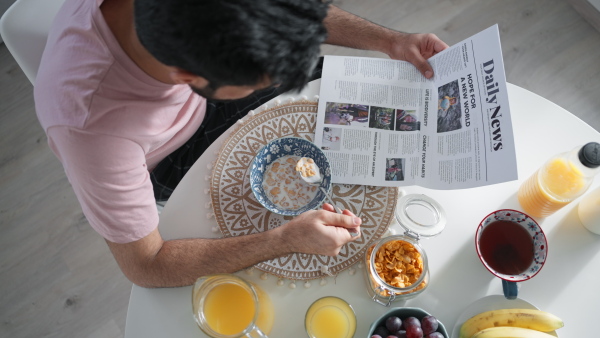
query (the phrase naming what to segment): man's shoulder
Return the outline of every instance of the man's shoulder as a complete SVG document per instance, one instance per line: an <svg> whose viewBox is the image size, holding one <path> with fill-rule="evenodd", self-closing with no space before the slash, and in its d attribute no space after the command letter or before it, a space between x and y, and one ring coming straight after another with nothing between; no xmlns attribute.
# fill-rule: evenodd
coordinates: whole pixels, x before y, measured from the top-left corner
<svg viewBox="0 0 600 338"><path fill-rule="evenodd" d="M114 59L94 21L94 7L87 2L70 1L67 5L62 7L51 28L38 71L34 87L34 98L39 119L44 129L59 124L80 126L85 122L87 110L94 94L101 84L106 73L113 63Z"/></svg>

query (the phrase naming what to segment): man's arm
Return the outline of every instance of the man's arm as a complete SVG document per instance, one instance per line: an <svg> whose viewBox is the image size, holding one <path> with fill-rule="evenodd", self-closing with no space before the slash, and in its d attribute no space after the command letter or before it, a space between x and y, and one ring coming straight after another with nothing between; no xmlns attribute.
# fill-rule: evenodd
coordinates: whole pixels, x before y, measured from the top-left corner
<svg viewBox="0 0 600 338"><path fill-rule="evenodd" d="M391 59L404 60L413 63L426 78L431 78L434 72L426 60L449 46L433 34L412 34L395 31L373 23L331 5L325 22L328 32L326 43L336 45L359 49L378 51L389 55Z"/></svg>
<svg viewBox="0 0 600 338"><path fill-rule="evenodd" d="M55 126L48 131L49 143L63 164L70 181L91 226L108 239L107 243L124 274L134 283L147 287L169 287L189 285L202 275L234 272L265 260L296 252L336 255L344 244L353 240L345 227L358 228L353 219L360 220L349 212L344 215L333 213L333 208L329 204L324 204L324 210L306 212L291 221L272 230L260 234L222 239L192 239L164 241L156 228L145 224L158 224L158 217L143 153L136 142L108 135L100 135L69 127ZM146 237L125 244L133 236L140 238L139 233Z"/></svg>
<svg viewBox="0 0 600 338"><path fill-rule="evenodd" d="M360 219L346 210L344 215L333 213L333 208L326 203L323 210L306 212L287 223L272 230L257 234L219 239L185 239L164 241L157 229L145 237L135 242L120 244L107 241L109 247L124 274L135 284L145 287L172 287L190 285L200 276L218 273L232 273L266 260L278 257L295 252L323 254L332 256L338 254L343 245L359 237L350 237L347 228L359 228Z"/></svg>

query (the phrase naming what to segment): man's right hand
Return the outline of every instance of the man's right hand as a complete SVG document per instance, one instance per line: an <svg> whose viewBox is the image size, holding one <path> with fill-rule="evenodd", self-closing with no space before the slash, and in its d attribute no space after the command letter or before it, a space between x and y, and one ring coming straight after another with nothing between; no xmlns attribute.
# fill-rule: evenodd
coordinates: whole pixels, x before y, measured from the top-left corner
<svg viewBox="0 0 600 338"><path fill-rule="evenodd" d="M298 252L310 254L318 254L330 256L334 256L338 254L342 246L360 237L360 229L361 219L348 210L344 210L343 214L335 213L333 207L328 204L324 204L323 209L308 211L298 216L295 219L281 226L282 238L289 246L290 252ZM358 236L353 237L348 231L357 232Z"/></svg>

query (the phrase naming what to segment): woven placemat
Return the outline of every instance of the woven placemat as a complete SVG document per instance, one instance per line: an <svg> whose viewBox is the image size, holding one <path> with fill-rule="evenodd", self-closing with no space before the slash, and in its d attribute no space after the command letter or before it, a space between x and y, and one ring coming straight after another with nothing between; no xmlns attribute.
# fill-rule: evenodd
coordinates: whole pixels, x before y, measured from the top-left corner
<svg viewBox="0 0 600 338"><path fill-rule="evenodd" d="M249 167L256 153L271 140L282 137L292 136L304 138L313 142L317 115L317 106L316 102L302 100L279 105L259 113L251 112L225 142L217 157L211 179L211 198L215 216L222 234L226 237L246 235L266 231L288 222L292 217L275 214L265 209L255 198L250 188L249 177ZM321 267L326 266L329 273L335 275L363 259L366 249L384 234L392 220L398 193L397 188L341 184L332 184L332 196L337 206L350 210L362 219L361 238L344 246L336 257L295 253L260 263L254 267L260 270L284 278L295 280L310 280L324 277Z"/></svg>

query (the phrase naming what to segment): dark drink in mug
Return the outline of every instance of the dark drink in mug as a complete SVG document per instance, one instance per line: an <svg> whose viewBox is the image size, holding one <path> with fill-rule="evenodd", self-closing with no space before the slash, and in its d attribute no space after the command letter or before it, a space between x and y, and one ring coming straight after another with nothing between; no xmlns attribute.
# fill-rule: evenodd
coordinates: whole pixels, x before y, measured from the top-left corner
<svg viewBox="0 0 600 338"><path fill-rule="evenodd" d="M489 224L483 231L479 240L480 244L481 256L491 268L500 273L508 275L517 275L523 273L530 267L534 257L534 247L533 240L528 231L518 224L511 221L499 220Z"/></svg>
<svg viewBox="0 0 600 338"><path fill-rule="evenodd" d="M540 271L545 262L548 250L546 237L537 222L525 213L510 209L501 209L487 215L478 225L475 237L476 251L483 265L494 275L502 280L503 292L507 299L515 299L518 294L517 283L531 279Z"/></svg>

